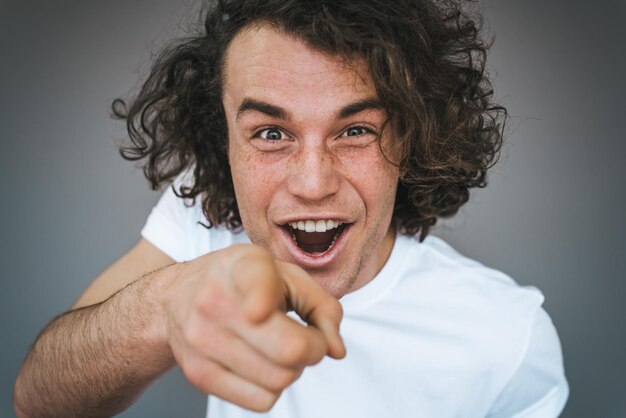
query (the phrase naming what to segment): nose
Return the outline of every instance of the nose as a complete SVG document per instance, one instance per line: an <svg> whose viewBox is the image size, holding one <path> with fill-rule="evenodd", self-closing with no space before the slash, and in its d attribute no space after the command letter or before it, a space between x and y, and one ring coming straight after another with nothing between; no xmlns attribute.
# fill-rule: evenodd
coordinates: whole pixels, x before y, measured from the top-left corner
<svg viewBox="0 0 626 418"><path fill-rule="evenodd" d="M303 147L292 159L290 166L290 171L288 181L289 192L293 195L308 202L320 202L334 195L338 191L340 182L335 161L332 154L322 144L318 144L310 147Z"/></svg>

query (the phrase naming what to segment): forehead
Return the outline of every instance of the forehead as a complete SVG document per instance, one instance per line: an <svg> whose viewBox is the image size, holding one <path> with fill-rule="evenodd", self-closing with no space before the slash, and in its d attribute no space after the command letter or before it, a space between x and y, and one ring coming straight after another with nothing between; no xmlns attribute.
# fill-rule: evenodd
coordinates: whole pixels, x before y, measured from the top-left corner
<svg viewBox="0 0 626 418"><path fill-rule="evenodd" d="M233 100L251 95L266 98L276 98L282 101L301 101L306 99L310 102L329 99L352 100L366 96L371 97L376 95L375 89L364 60L360 58L351 59L325 53L311 47L303 41L276 28L266 25L255 25L241 31L232 41L227 51L224 63L224 96L229 96Z"/></svg>

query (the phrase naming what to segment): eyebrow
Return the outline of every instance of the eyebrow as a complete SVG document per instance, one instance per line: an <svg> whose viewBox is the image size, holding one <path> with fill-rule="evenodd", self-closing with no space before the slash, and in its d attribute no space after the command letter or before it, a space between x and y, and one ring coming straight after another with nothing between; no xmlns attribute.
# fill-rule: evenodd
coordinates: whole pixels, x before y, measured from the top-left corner
<svg viewBox="0 0 626 418"><path fill-rule="evenodd" d="M246 112L251 111L255 111L263 113L275 118L286 120L291 120L291 114L284 109L278 106L265 102L249 98L245 98L242 102L238 109L237 116L237 120Z"/></svg>
<svg viewBox="0 0 626 418"><path fill-rule="evenodd" d="M339 111L336 116L337 119L345 119L366 110L384 110L382 103L376 98L367 98L347 105L341 109Z"/></svg>
<svg viewBox="0 0 626 418"><path fill-rule="evenodd" d="M280 107L263 101L250 98L245 98L239 107L237 113L237 120L245 113L249 111L254 111L266 114L271 117L286 120L291 120L292 116L290 112ZM335 115L335 119L344 119L367 110L385 110L380 100L374 97L369 97L347 105L340 109Z"/></svg>

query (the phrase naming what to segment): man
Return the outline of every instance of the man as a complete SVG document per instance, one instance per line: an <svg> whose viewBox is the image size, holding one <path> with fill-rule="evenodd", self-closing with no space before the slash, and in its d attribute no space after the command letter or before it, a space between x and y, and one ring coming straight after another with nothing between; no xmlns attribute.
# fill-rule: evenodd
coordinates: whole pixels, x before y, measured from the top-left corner
<svg viewBox="0 0 626 418"><path fill-rule="evenodd" d="M485 186L485 176L500 147L503 109L491 103L491 89L484 73L485 46L474 23L456 2L351 0L341 1L281 0L257 1L221 1L207 11L205 33L164 51L136 100L127 107L123 101L115 102L115 114L127 120L133 145L122 151L127 159L147 159L143 170L154 187L174 181L151 214L138 244L92 283L69 312L52 321L35 342L16 381L15 406L19 416L110 416L128 407L153 380L178 363L191 383L209 396L209 417L249 416L254 411L267 411L274 417L368 416L475 417L557 417L568 395L558 339L536 289L518 287L510 278L464 257L427 232L439 216L452 216L467 199L470 188Z"/></svg>

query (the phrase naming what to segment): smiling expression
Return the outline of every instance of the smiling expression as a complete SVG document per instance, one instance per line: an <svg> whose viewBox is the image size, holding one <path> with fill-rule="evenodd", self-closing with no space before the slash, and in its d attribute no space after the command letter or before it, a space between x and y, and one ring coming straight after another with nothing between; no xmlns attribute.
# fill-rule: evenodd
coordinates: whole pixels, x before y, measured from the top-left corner
<svg viewBox="0 0 626 418"><path fill-rule="evenodd" d="M384 265L393 247L394 231L390 228L399 170L382 154L390 142L390 129L384 129L387 116L378 99L374 85L363 61L342 59L315 50L300 40L267 25L259 25L242 30L233 40L225 57L223 99L229 134L229 159L238 207L244 228L252 242L266 248L279 259L300 265L320 284L338 298L367 284Z"/></svg>

